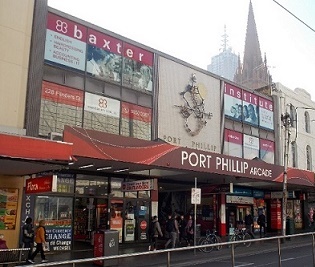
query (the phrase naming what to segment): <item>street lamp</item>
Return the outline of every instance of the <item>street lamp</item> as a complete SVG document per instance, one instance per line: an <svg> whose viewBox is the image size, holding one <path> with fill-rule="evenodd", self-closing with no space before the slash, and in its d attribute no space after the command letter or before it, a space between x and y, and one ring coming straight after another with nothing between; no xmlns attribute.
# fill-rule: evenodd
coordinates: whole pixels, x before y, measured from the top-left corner
<svg viewBox="0 0 315 267"><path fill-rule="evenodd" d="M284 113L286 114L281 115L281 120L285 129L285 134L284 155L284 164L283 183L283 187L282 208L282 235L284 236L286 235L286 231L287 205L288 189L287 191L287 179L288 159L288 155L290 140L290 124L291 124L290 120L290 116L288 113Z"/></svg>

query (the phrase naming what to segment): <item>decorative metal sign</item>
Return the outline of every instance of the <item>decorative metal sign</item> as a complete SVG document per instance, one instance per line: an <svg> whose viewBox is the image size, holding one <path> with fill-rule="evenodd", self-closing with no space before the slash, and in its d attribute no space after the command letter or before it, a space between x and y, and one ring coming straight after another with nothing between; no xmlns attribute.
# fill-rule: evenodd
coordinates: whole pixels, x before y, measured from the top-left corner
<svg viewBox="0 0 315 267"><path fill-rule="evenodd" d="M176 106L180 108L180 112L185 121L184 126L186 130L189 135L194 136L198 135L199 133L207 123L207 120L211 119L213 115L212 113L205 113L205 102L200 89L197 83L196 75L192 74L191 80L191 84L187 85L186 89L179 93L184 101L184 105Z"/></svg>

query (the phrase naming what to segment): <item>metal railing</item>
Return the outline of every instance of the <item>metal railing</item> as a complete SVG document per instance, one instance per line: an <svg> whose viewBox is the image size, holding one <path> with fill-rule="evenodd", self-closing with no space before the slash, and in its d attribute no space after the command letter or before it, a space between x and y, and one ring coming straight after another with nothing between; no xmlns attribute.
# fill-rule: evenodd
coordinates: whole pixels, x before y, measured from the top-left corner
<svg viewBox="0 0 315 267"><path fill-rule="evenodd" d="M92 258L80 259L61 261L57 261L39 264L33 264L32 267L56 266L71 265L74 267L78 266L78 264L93 262L98 261L106 261L124 259L128 258L148 255L150 256L160 254L166 254L165 261L166 264L163 264L163 266L171 267L171 254L177 252L192 250L195 252L201 248L206 247L216 247L221 244L224 247L229 247L231 253L230 257L231 261L231 266L234 267L235 265L235 249L238 245L250 242L254 245L254 243L264 241L277 241L277 248L276 248L278 255L278 266L281 267L282 266L281 253L281 246L287 238L303 237L307 236L311 237L313 266L315 266L315 256L314 252L315 248L315 233L302 233L291 235L270 237L258 239L242 240L238 241L217 243L205 245L201 245L185 247L170 249L164 249L153 251L141 252L109 256L98 257Z"/></svg>

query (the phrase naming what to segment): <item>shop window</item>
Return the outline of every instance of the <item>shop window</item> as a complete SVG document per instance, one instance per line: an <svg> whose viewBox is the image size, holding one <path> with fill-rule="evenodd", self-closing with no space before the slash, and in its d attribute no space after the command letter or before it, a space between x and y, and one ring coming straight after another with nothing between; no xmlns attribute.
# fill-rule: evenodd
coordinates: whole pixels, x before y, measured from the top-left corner
<svg viewBox="0 0 315 267"><path fill-rule="evenodd" d="M104 196L108 195L108 179L103 177L97 176L91 176L83 175L79 174L78 176L77 174L76 187L76 194L82 195L97 196Z"/></svg>
<svg viewBox="0 0 315 267"><path fill-rule="evenodd" d="M138 194L138 198L145 198L149 199L150 197L150 191L139 191Z"/></svg>
<svg viewBox="0 0 315 267"><path fill-rule="evenodd" d="M119 233L119 243L122 243L122 238L123 220L122 216L123 208L123 201L121 200L112 200L111 203L111 208L110 225L110 229L113 229L118 231Z"/></svg>
<svg viewBox="0 0 315 267"><path fill-rule="evenodd" d="M111 196L114 197L123 197L123 192L121 191L121 187L122 179L118 179L112 178L111 181Z"/></svg>
<svg viewBox="0 0 315 267"><path fill-rule="evenodd" d="M72 230L73 198L69 197L43 196L36 196L35 201L34 223L37 227L40 220L45 220L46 224L46 239L49 244L52 251L59 251L71 250L72 242Z"/></svg>

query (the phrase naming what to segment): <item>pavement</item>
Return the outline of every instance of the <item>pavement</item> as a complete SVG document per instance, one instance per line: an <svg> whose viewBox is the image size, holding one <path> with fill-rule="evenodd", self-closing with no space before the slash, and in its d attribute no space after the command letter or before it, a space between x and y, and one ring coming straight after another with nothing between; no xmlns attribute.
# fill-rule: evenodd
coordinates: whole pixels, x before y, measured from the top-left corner
<svg viewBox="0 0 315 267"><path fill-rule="evenodd" d="M118 255L126 255L135 254L131 257L128 257L117 260L113 263L108 261L98 266L109 266L130 267L136 266L139 267L163 267L167 266L167 261L169 256L170 265L178 267L181 266L192 266L192 262L196 263L201 262L210 262L216 260L231 260L231 248L227 244L219 251L214 250L209 253L200 252L198 249L191 247L180 247L174 250L172 249L164 249L165 240L160 240L159 244L160 250L150 252L148 249L149 243L120 244ZM35 266L62 266L67 267L74 266L73 264L69 264L59 265L58 262L73 260L85 259L94 257L94 253L92 249L86 249L55 253L46 252L46 256L49 261L47 264L40 264L40 255L35 260ZM241 244L238 244L235 249L235 257L249 253L253 254L257 253L261 253L262 250L267 251L274 251L278 254L278 241L274 237L268 238L263 239L256 238L249 248L246 247ZM281 247L312 246L312 235L302 235L300 236L288 237L281 240ZM97 265L92 262L87 262L83 263L76 263L75 266L82 267L93 266L97 266Z"/></svg>

